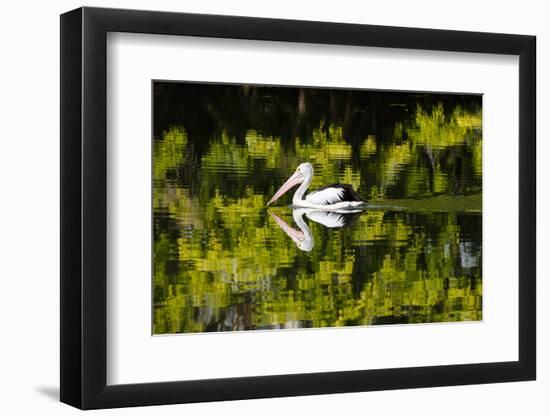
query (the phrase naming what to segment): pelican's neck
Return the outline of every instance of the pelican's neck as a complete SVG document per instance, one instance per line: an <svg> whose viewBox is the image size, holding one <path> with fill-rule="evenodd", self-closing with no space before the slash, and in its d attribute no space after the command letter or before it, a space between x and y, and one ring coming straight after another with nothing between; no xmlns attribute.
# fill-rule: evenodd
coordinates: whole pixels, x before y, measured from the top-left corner
<svg viewBox="0 0 550 417"><path fill-rule="evenodd" d="M303 202L303 197L311 182L312 178L312 173L304 176L304 180L298 188L294 194L293 199L293 205L299 205L302 200Z"/></svg>

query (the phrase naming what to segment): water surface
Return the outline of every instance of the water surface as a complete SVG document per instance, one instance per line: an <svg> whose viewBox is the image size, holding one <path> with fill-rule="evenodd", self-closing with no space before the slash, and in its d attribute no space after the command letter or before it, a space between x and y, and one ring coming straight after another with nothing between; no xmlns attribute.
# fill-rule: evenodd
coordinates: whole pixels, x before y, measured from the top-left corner
<svg viewBox="0 0 550 417"><path fill-rule="evenodd" d="M157 82L154 86L153 191L154 227L154 334L460 321L480 320L482 316L482 222L481 209L482 171L481 96L407 93ZM310 190L336 182L349 183L371 206L363 212L345 216L339 229L328 227L318 213L297 212L290 207L293 191L268 209L266 202L303 161L313 163L314 175ZM313 244L305 250L299 248L291 236L310 237Z"/></svg>

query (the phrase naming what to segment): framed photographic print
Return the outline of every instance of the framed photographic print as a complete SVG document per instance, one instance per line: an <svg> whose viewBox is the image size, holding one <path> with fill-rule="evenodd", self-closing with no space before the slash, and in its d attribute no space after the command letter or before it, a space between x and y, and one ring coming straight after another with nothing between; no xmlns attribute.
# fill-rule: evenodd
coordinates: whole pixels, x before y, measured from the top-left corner
<svg viewBox="0 0 550 417"><path fill-rule="evenodd" d="M83 8L61 15L61 401L85 409L531 380L536 376L535 257L535 37L528 36L257 18L93 8Z"/></svg>

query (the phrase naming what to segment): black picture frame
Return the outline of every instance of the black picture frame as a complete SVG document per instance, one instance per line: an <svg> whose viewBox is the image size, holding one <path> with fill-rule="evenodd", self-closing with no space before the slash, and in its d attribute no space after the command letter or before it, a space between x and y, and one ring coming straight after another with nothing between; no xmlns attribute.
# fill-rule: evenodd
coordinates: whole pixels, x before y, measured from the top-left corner
<svg viewBox="0 0 550 417"><path fill-rule="evenodd" d="M531 36L318 22L83 7L61 15L61 361L61 401L81 409L89 409L289 396L533 380L536 376L536 130L536 38ZM329 44L515 55L519 56L519 301L519 361L505 362L265 376L118 385L107 385L107 179L106 42L108 32L121 32Z"/></svg>

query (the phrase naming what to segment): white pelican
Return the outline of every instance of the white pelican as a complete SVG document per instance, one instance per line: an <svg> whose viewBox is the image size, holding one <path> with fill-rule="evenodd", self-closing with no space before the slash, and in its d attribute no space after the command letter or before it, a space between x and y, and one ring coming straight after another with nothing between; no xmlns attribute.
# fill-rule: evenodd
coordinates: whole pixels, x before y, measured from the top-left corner
<svg viewBox="0 0 550 417"><path fill-rule="evenodd" d="M304 200L303 196L310 184L313 176L313 166L307 162L299 165L294 173L280 188L269 201L267 205L271 204L293 187L300 184L293 197L292 204L294 207L307 208L311 208L327 210L335 210L359 208L366 208L366 203L362 201L351 185L347 184L334 184L327 186L308 194Z"/></svg>
<svg viewBox="0 0 550 417"><path fill-rule="evenodd" d="M314 239L310 229L303 218L304 214L309 219L328 228L344 228L350 225L353 221L363 210L342 210L330 211L319 209L300 208L292 210L293 218L299 230L292 227L278 216L272 212L268 211L271 216L282 230L291 238L299 249L307 252L311 251L314 246Z"/></svg>

